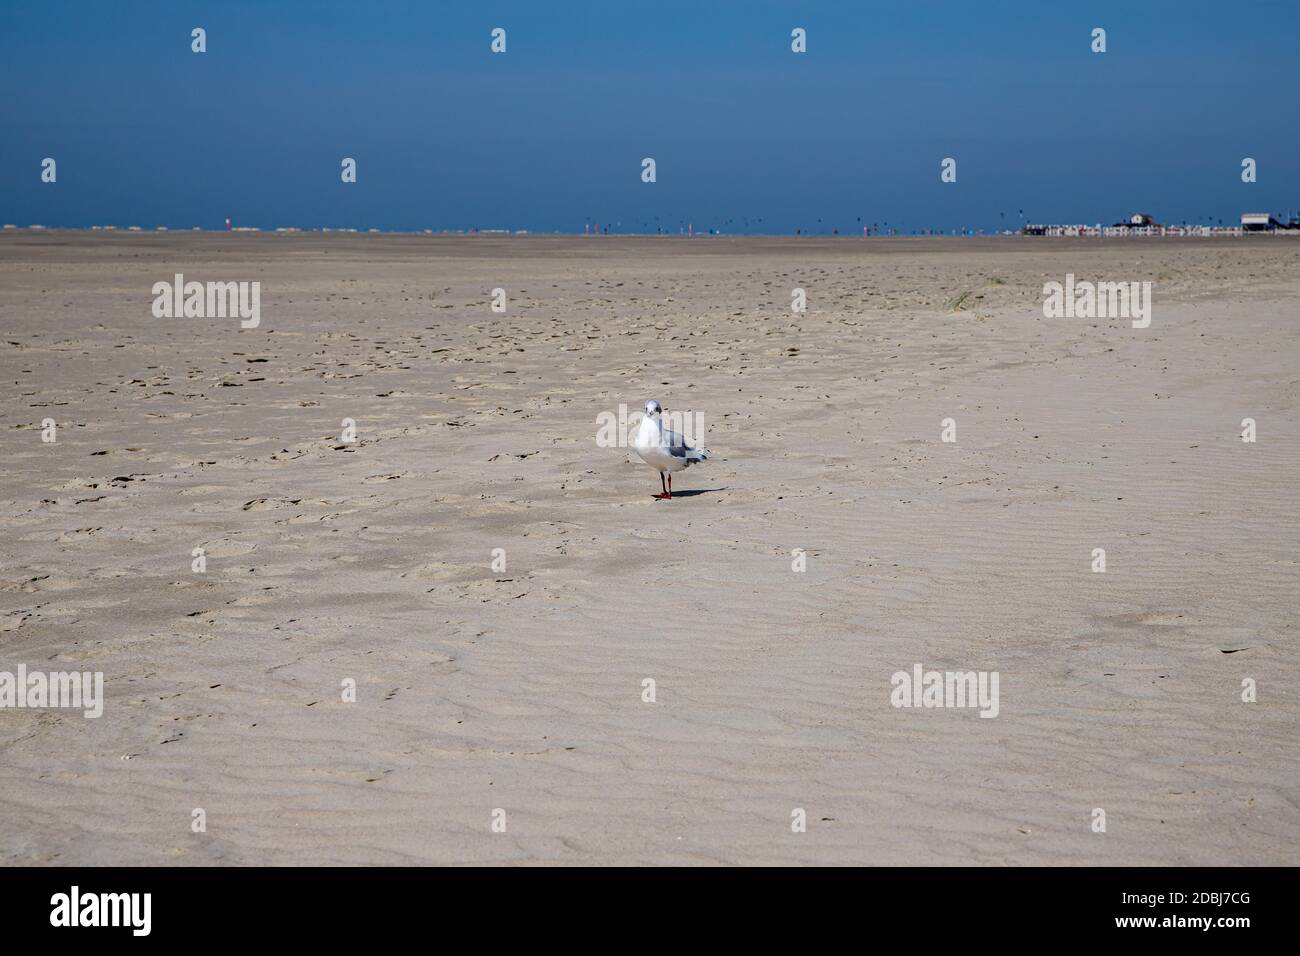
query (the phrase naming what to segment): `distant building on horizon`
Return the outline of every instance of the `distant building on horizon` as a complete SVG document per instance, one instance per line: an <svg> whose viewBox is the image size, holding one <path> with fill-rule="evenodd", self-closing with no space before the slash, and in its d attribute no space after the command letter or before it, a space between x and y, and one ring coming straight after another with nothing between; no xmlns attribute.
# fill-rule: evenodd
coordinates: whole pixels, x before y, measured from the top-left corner
<svg viewBox="0 0 1300 956"><path fill-rule="evenodd" d="M1269 213L1248 213L1242 213L1240 219L1242 229L1246 231L1265 231L1285 227Z"/></svg>

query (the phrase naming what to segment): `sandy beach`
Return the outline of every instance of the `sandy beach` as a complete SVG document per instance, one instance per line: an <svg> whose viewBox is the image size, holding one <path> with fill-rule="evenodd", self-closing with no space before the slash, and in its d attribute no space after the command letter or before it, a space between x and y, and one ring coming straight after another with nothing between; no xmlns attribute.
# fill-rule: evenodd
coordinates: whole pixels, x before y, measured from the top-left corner
<svg viewBox="0 0 1300 956"><path fill-rule="evenodd" d="M0 485L0 669L103 672L103 716L66 709L0 708L0 864L1300 864L1300 589L1300 240L1269 237L1205 240L636 238L65 232L0 233L0 405L5 410ZM597 443L598 416L650 400L699 415L711 460L674 476L676 499L655 501L660 479L629 450ZM1152 282L1153 321L1043 317L1043 284L1066 278ZM260 282L260 325L242 329L238 318L155 318L151 287L180 273L188 280ZM997 716L972 708L895 706L893 675L915 667L998 674ZM806 290L807 312L791 312L792 289Z"/></svg>

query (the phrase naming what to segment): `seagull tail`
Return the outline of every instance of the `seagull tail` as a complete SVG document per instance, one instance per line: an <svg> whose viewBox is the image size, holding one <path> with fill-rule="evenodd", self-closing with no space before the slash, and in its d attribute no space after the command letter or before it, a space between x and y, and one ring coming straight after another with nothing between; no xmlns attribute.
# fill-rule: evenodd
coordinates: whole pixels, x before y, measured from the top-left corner
<svg viewBox="0 0 1300 956"><path fill-rule="evenodd" d="M686 457L688 461L693 462L703 461L711 458L710 453L705 449L700 448L696 449L688 449L686 453Z"/></svg>

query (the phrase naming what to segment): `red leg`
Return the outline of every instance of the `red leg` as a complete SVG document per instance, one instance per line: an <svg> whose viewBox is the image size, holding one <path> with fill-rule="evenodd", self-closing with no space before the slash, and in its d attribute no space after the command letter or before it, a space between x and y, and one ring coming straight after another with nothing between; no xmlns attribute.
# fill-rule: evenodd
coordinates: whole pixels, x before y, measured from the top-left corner
<svg viewBox="0 0 1300 956"><path fill-rule="evenodd" d="M660 472L661 480L661 488L664 489L662 494L653 496L654 498L662 500L671 496L664 484L664 473Z"/></svg>
<svg viewBox="0 0 1300 956"><path fill-rule="evenodd" d="M669 473L667 480L668 487L667 492L667 498L670 499L672 498L671 482L671 473Z"/></svg>

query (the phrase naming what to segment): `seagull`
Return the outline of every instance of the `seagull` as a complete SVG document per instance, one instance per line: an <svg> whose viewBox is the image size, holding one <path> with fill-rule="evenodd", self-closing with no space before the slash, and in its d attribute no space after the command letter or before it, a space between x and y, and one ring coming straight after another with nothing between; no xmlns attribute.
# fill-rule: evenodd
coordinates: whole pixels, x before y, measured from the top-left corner
<svg viewBox="0 0 1300 956"><path fill-rule="evenodd" d="M633 448L646 464L660 472L662 493L653 497L660 500L672 500L671 473L688 467L692 464L710 458L706 449L688 447L683 435L663 427L661 403L650 399L645 406L645 414L633 439ZM666 487L664 481L665 472L668 476Z"/></svg>

